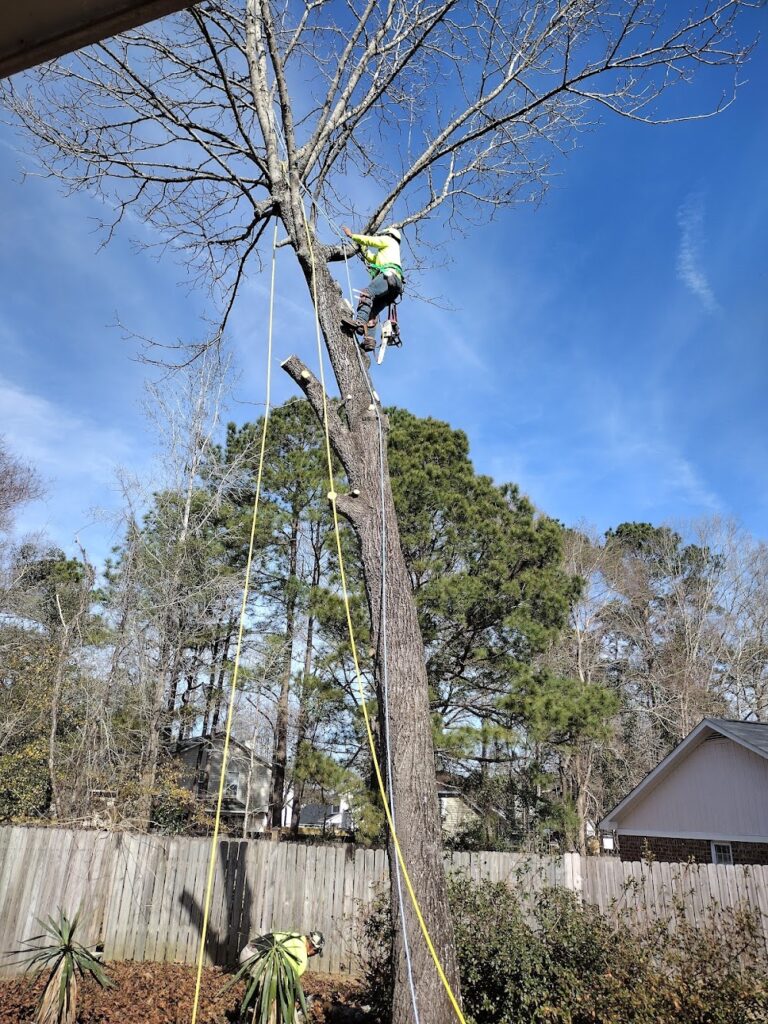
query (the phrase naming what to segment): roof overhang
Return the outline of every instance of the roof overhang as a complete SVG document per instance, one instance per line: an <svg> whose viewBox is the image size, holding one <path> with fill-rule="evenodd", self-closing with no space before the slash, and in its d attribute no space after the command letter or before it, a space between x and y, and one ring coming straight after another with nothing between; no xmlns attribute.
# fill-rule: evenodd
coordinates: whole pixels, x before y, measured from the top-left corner
<svg viewBox="0 0 768 1024"><path fill-rule="evenodd" d="M604 832L621 832L621 819L624 813L642 797L647 796L675 767L678 762L698 746L713 735L720 735L739 743L719 725L717 720L703 719L632 791L599 822L599 829ZM761 752L746 743L742 745L764 756Z"/></svg>
<svg viewBox="0 0 768 1024"><path fill-rule="evenodd" d="M191 0L28 0L28 2L6 3L0 21L0 79L145 23L193 5Z"/></svg>

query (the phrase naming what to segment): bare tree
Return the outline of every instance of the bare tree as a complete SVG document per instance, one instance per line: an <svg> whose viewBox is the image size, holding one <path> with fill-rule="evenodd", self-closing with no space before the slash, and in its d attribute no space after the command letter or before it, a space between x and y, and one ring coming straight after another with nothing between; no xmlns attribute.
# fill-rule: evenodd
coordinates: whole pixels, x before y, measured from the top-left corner
<svg viewBox="0 0 768 1024"><path fill-rule="evenodd" d="M11 526L14 515L19 506L42 496L43 490L39 476L35 470L11 452L5 442L4 438L0 435L0 533L7 532Z"/></svg>
<svg viewBox="0 0 768 1024"><path fill-rule="evenodd" d="M585 687L605 684L605 644L607 638L601 616L612 595L604 575L607 558L606 549L594 532L583 527L565 533L563 563L570 575L579 577L585 582L581 594L571 605L568 626L547 651L543 662L559 675L576 679ZM587 852L587 826L589 821L596 821L603 809L599 765L600 754L608 739L591 736L582 737L572 748L561 769L572 794L578 825L578 848L583 855Z"/></svg>
<svg viewBox="0 0 768 1024"><path fill-rule="evenodd" d="M157 244L180 253L193 274L211 284L221 300L220 333L271 217L279 219L308 286L345 407L328 409L330 440L350 483L350 493L334 500L359 539L375 649L381 652L382 588L386 571L392 789L405 859L450 983L459 988L443 871L424 650L399 539L384 446L379 450L379 430L387 427L354 340L339 329L341 293L329 266L344 256L344 246L320 242L317 213L334 219L350 210L350 181L374 183L378 195L363 222L373 231L387 218L403 228L436 216L454 232L486 218L501 207L542 196L552 160L573 144L576 133L604 109L648 124L683 119L663 101L670 85L688 81L697 69L741 68L750 48L736 33L745 0L698 0L666 8L653 0L353 0L343 5L327 0L214 0L151 29L140 29L51 65L5 90L6 101L36 141L43 166L73 189L87 188L104 195L115 214L106 227L112 232L131 208L156 230ZM422 1024L447 1021L452 1013L409 907L405 918L413 949L413 972ZM394 1022L411 1018L402 935L396 927ZM319 380L293 356L282 365L322 417L325 401ZM707 116L731 102L734 85L707 110L685 116Z"/></svg>
<svg viewBox="0 0 768 1024"><path fill-rule="evenodd" d="M54 587L53 593L57 620L55 624L56 651L50 707L50 719L48 753L48 761L51 789L50 817L55 820L61 816L67 802L58 779L56 756L56 745L60 714L63 707L64 681L76 648L83 646L83 634L93 599L94 572L81 546L81 574L74 587L70 583L69 609L65 612L59 587ZM68 802L73 803L71 795Z"/></svg>

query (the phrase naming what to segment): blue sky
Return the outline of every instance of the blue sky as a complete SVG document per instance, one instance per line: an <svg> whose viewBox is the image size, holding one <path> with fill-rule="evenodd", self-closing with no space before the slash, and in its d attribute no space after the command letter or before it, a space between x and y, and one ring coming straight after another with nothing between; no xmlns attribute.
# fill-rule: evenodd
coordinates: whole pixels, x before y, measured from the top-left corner
<svg viewBox="0 0 768 1024"><path fill-rule="evenodd" d="M399 312L406 345L374 372L382 401L445 420L468 433L475 466L498 481L516 481L541 509L569 524L587 521L602 530L625 520L680 521L714 513L735 517L751 532L768 541L768 188L768 66L764 41L756 52L735 105L715 119L653 129L607 116L603 126L581 137L578 149L561 164L543 206L512 209L465 239L438 238L456 255L452 265L418 276L418 292L450 297L451 311L406 296ZM64 197L55 182L37 177L20 182L20 140L9 128L0 130L0 182L4 244L0 252L0 429L14 450L36 464L48 484L47 496L19 516L19 530L43 530L69 551L77 534L96 561L103 558L114 539L110 515L120 504L114 475L120 466L143 477L151 472L154 441L142 410L144 369L116 322L166 341L201 336L206 296L189 290L172 258L157 259L130 244L145 229L135 221L104 250L94 229L98 201L84 195ZM228 417L240 421L257 414L264 399L266 279L252 278L242 295L230 333L238 375ZM278 273L274 398L279 402L295 392L278 365L293 350L314 364L311 308L287 253L281 255Z"/></svg>

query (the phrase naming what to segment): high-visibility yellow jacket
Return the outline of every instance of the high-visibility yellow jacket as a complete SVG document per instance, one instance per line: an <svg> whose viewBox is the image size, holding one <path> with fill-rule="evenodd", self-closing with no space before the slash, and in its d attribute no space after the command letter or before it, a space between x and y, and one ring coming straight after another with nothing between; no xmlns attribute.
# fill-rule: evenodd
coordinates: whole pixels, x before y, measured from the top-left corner
<svg viewBox="0 0 768 1024"><path fill-rule="evenodd" d="M382 272L393 271L402 281L403 275L401 264L400 244L389 235L375 235L371 236L352 234L351 238L363 248L363 254L372 276Z"/></svg>
<svg viewBox="0 0 768 1024"><path fill-rule="evenodd" d="M282 943L284 947L291 956L290 963L300 978L306 970L308 963L308 956L305 937L297 933L287 933L275 932L274 935L276 939Z"/></svg>

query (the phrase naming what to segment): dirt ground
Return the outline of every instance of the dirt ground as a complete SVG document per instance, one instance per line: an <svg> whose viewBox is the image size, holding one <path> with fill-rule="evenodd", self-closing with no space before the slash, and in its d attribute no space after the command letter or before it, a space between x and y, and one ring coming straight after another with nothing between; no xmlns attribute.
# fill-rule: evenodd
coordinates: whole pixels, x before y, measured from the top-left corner
<svg viewBox="0 0 768 1024"><path fill-rule="evenodd" d="M190 1021L195 983L195 968L187 965L143 963L109 963L106 968L116 987L105 991L89 980L82 985L78 1001L78 1024L186 1024ZM361 1007L359 985L344 976L306 974L303 980L305 992L312 996L312 1024L369 1024L371 1018ZM228 1024L237 1020L238 988L220 994L229 977L217 969L204 970L198 1024ZM41 982L22 977L0 980L0 1024L32 1024Z"/></svg>

